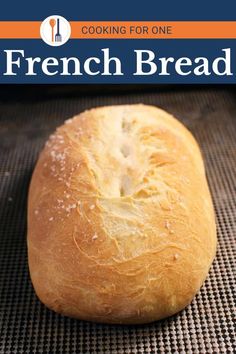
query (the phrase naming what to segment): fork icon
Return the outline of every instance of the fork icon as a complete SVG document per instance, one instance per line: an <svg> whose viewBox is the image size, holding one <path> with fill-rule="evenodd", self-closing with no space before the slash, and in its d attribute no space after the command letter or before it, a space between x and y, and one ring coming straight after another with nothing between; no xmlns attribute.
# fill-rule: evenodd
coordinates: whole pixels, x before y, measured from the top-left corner
<svg viewBox="0 0 236 354"><path fill-rule="evenodd" d="M57 22L57 32L55 36L55 42L61 42L62 41L62 37L60 33L60 20L58 17Z"/></svg>

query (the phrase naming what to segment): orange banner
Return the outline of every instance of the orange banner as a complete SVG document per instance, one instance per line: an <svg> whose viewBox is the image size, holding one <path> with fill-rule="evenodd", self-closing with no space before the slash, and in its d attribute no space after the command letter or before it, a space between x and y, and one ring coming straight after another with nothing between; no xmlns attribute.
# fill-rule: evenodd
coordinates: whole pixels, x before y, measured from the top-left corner
<svg viewBox="0 0 236 354"><path fill-rule="evenodd" d="M178 21L156 22L146 22L108 21L71 21L71 38L74 39L153 39L157 38L164 39L224 39L236 39L236 21L227 22L223 21L214 21L210 22L204 21ZM40 28L41 22L37 21L6 21L0 22L0 39L36 39L40 38Z"/></svg>
<svg viewBox="0 0 236 354"><path fill-rule="evenodd" d="M40 38L40 28L41 22L29 21L1 21L0 24L0 38L3 39L36 39Z"/></svg>

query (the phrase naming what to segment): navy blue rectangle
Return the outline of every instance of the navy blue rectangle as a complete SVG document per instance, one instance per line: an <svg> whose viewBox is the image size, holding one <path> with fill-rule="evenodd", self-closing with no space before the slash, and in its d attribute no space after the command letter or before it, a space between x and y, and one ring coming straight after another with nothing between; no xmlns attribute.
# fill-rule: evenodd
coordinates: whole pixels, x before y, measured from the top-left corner
<svg viewBox="0 0 236 354"><path fill-rule="evenodd" d="M218 0L211 1L201 0L196 1L182 0L148 0L150 1L124 0L115 1L107 0L71 1L57 0L43 1L21 0L13 0L9 1L1 1L0 21L6 21L19 20L40 21L51 15L61 15L69 20L88 21L116 21L120 20L127 21L169 21L173 20L194 21L231 21L236 20L236 4L235 0L226 0L222 1Z"/></svg>

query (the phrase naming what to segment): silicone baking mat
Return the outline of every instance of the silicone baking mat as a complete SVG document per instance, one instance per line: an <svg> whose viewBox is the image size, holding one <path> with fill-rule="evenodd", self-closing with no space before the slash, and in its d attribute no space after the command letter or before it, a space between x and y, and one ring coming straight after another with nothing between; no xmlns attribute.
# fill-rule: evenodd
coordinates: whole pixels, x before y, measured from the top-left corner
<svg viewBox="0 0 236 354"><path fill-rule="evenodd" d="M14 93L15 98L0 98L0 334L0 353L8 354L43 353L71 353L221 353L236 353L234 320L235 310L235 273L236 193L236 94L234 89L208 87L191 89L186 86L176 91L155 89L143 92L121 92L109 94L80 94L73 97L53 97L40 99L35 97L17 99L17 89ZM202 289L187 308L180 313L168 319L147 325L135 326L115 326L90 323L64 317L49 310L39 302L32 288L27 267L26 232L26 206L28 186L37 157L49 134L66 119L75 114L91 107L113 104L134 103L139 102L160 106L178 117L195 135L203 151L207 173L216 212L218 232L218 252L210 273ZM21 92L24 88L18 87Z"/></svg>

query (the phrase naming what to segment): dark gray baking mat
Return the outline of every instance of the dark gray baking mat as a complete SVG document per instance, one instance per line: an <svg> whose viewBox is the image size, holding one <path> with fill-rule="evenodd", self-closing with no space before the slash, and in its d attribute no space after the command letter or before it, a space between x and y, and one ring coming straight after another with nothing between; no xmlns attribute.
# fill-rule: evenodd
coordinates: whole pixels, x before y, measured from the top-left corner
<svg viewBox="0 0 236 354"><path fill-rule="evenodd" d="M235 271L236 193L236 95L233 89L218 88L192 89L184 87L182 91L147 92L106 94L60 99L52 98L32 101L1 100L0 92L0 353L9 354L43 353L48 354L99 353L236 353L234 320L235 310ZM194 134L199 142L203 151L210 185L216 211L218 231L218 248L217 257L206 282L189 307L174 317L148 325L136 326L113 326L89 323L63 317L48 310L39 302L35 295L30 282L27 265L26 234L26 205L28 186L33 168L39 152L50 133L67 118L86 109L101 105L131 103L141 102L160 106L172 113L185 123Z"/></svg>

